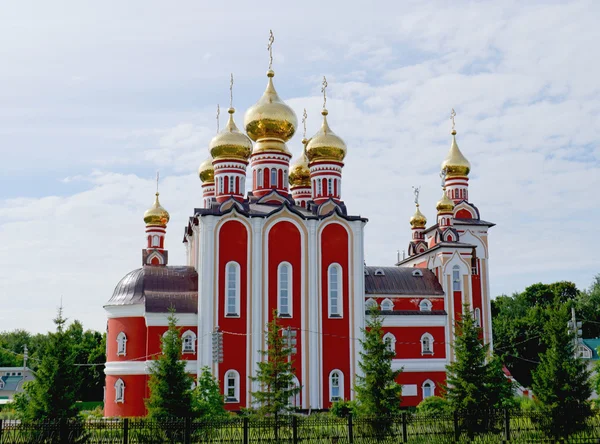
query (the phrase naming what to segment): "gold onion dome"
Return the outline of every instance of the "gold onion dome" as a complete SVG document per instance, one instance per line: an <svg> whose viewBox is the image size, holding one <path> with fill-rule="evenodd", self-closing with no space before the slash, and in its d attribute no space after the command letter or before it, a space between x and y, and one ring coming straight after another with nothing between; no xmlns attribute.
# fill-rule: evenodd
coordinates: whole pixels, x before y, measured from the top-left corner
<svg viewBox="0 0 600 444"><path fill-rule="evenodd" d="M330 129L327 120L328 111L324 108L321 113L323 116L323 124L319 130L310 140L306 148L307 155L310 162L319 161L327 161L325 160L342 162L344 160L347 150L345 142Z"/></svg>
<svg viewBox="0 0 600 444"><path fill-rule="evenodd" d="M308 140L304 138L302 141L304 147L300 157L296 160L290 165L289 182L291 186L300 186L309 187L311 186L310 173L308 159L306 153L306 147Z"/></svg>
<svg viewBox="0 0 600 444"><path fill-rule="evenodd" d="M437 212L440 213L452 212L454 209L454 205L453 201L448 198L445 187L443 189L443 194L441 198L437 203L436 208Z"/></svg>
<svg viewBox="0 0 600 444"><path fill-rule="evenodd" d="M447 173L447 177L453 177L468 176L471 166L469 162L462 153L459 148L456 141L456 131L452 129L452 143L449 152L441 166L442 170L446 169Z"/></svg>
<svg viewBox="0 0 600 444"><path fill-rule="evenodd" d="M155 195L155 200L153 206L147 210L144 214L144 221L147 226L166 226L170 219L170 216L166 209L161 206L159 200L159 194L157 191Z"/></svg>
<svg viewBox="0 0 600 444"><path fill-rule="evenodd" d="M259 142L255 148L255 152L269 150L281 151L290 154L284 143L292 138L296 130L297 122L297 117L293 110L281 100L276 91L273 84L274 71L270 69L267 73L268 79L267 87L259 101L245 112L244 125L248 136L254 141Z"/></svg>
<svg viewBox="0 0 600 444"><path fill-rule="evenodd" d="M426 217L422 214L419 208L419 207L418 203L416 206L416 210L414 214L410 219L410 225L414 228L425 228L426 226L427 221Z"/></svg>
<svg viewBox="0 0 600 444"><path fill-rule="evenodd" d="M252 149L252 143L250 139L238 129L233 119L233 115L236 110L232 107L228 108L229 118L225 128L214 137L211 141L209 147L211 155L214 160L227 159L234 159L247 161L250 156Z"/></svg>
<svg viewBox="0 0 600 444"><path fill-rule="evenodd" d="M202 183L214 183L214 168L212 162L213 161L212 156L209 155L200 165L198 171L199 177Z"/></svg>

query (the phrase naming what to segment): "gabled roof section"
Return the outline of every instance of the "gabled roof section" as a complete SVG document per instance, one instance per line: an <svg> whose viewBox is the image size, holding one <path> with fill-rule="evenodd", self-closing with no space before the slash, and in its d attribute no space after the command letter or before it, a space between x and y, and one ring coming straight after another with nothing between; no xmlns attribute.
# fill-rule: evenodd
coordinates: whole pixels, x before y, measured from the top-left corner
<svg viewBox="0 0 600 444"><path fill-rule="evenodd" d="M365 293L369 295L402 295L425 296L443 296L444 292L435 275L431 270L420 268L424 276L417 276L413 275L414 267L375 267L367 266L368 275L365 275ZM384 274L379 276L375 274L375 270L382 270Z"/></svg>

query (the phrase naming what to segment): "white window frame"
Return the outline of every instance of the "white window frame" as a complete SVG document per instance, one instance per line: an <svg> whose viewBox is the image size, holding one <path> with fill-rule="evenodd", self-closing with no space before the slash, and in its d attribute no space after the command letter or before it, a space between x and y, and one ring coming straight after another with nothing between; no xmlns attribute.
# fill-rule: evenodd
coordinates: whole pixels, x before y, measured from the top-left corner
<svg viewBox="0 0 600 444"><path fill-rule="evenodd" d="M157 235L153 235L152 238L151 246L154 247L159 247L160 245L160 237Z"/></svg>
<svg viewBox="0 0 600 444"><path fill-rule="evenodd" d="M224 398L226 403L236 403L240 402L240 378L239 373L235 370L231 369L225 372L224 383ZM231 387L230 384L230 377L233 377L234 383L233 390L234 394L234 398L229 397L229 391Z"/></svg>
<svg viewBox="0 0 600 444"><path fill-rule="evenodd" d="M125 385L123 380L119 378L115 383L114 385L115 391L115 403L124 403L125 401L124 397Z"/></svg>
<svg viewBox="0 0 600 444"><path fill-rule="evenodd" d="M301 396L301 390L299 390L296 394L291 396L288 400L289 405L295 408L302 408L300 394ZM293 376L292 383L292 387L295 388L301 388L298 378L294 375Z"/></svg>
<svg viewBox="0 0 600 444"><path fill-rule="evenodd" d="M185 332L184 332L182 336L182 354L195 354L196 352L196 341L197 337L195 333L193 331L189 330ZM186 348L186 340L187 338L191 338L191 347L190 349Z"/></svg>
<svg viewBox="0 0 600 444"><path fill-rule="evenodd" d="M424 381L421 387L422 391L422 398L423 400L429 397L431 397L435 396L435 383L429 379ZM426 386L428 383L430 386L430 392L429 396L425 396L425 392Z"/></svg>
<svg viewBox="0 0 600 444"><path fill-rule="evenodd" d="M388 298L385 298L381 303L381 310L384 311L393 311L394 307L394 304L392 300Z"/></svg>
<svg viewBox="0 0 600 444"><path fill-rule="evenodd" d="M257 173L257 181L256 188L262 188L263 186L263 170L262 168L258 168Z"/></svg>
<svg viewBox="0 0 600 444"><path fill-rule="evenodd" d="M278 188L278 169L276 168L271 168L270 173L270 184L271 188Z"/></svg>
<svg viewBox="0 0 600 444"><path fill-rule="evenodd" d="M342 371L338 369L335 369L330 372L329 377L329 398L330 402L333 402L344 399L344 375ZM333 379L336 372L338 377L338 396L334 396L333 389Z"/></svg>
<svg viewBox="0 0 600 444"><path fill-rule="evenodd" d="M223 194L224 192L224 183L223 179L224 179L221 175L218 179L219 190L219 194Z"/></svg>
<svg viewBox="0 0 600 444"><path fill-rule="evenodd" d="M474 317L474 323L476 327L481 328L481 312L480 308L475 308L473 315Z"/></svg>
<svg viewBox="0 0 600 444"><path fill-rule="evenodd" d="M240 317L240 305L241 269L240 264L234 261L229 261L225 266L225 272L224 311L226 317ZM229 272L230 266L235 266L235 289L234 312L230 312L230 294L229 289L230 279Z"/></svg>
<svg viewBox="0 0 600 444"><path fill-rule="evenodd" d="M427 332L422 335L420 340L421 348L421 354L423 355L427 354L428 355L433 355L434 351L434 340L433 336L429 333L428 334ZM429 350L426 349L424 345L424 339L428 339L429 349Z"/></svg>
<svg viewBox="0 0 600 444"><path fill-rule="evenodd" d="M284 169L283 174L283 188L286 189L288 188L288 171Z"/></svg>
<svg viewBox="0 0 600 444"><path fill-rule="evenodd" d="M333 180L332 178L328 178L328 195L331 196L333 195Z"/></svg>
<svg viewBox="0 0 600 444"><path fill-rule="evenodd" d="M317 185L317 197L323 196L322 195L322 182L320 178L318 178L316 179Z"/></svg>
<svg viewBox="0 0 600 444"><path fill-rule="evenodd" d="M460 268L458 265L454 265L452 269L452 275L453 291L461 291L460 272Z"/></svg>
<svg viewBox="0 0 600 444"><path fill-rule="evenodd" d="M376 300L372 298L370 298L365 302L365 306L366 310L370 310L372 307L376 307L379 308L379 306Z"/></svg>
<svg viewBox="0 0 600 444"><path fill-rule="evenodd" d="M127 346L127 340L128 340L126 335L122 330L117 336L116 340L117 342L117 356L126 356Z"/></svg>
<svg viewBox="0 0 600 444"><path fill-rule="evenodd" d="M337 263L333 263L329 265L327 273L327 289L328 311L328 318L343 318L343 271L341 265ZM337 301L336 299L337 310L334 312L332 309L332 289L330 279L331 281L331 272L334 267L337 271Z"/></svg>
<svg viewBox="0 0 600 444"><path fill-rule="evenodd" d="M419 310L422 312L430 312L432 309L432 303L430 300L426 299L422 299L419 304Z"/></svg>
<svg viewBox="0 0 600 444"><path fill-rule="evenodd" d="M383 341L386 345L387 349L395 354L396 352L396 338L390 331L383 336Z"/></svg>
<svg viewBox="0 0 600 444"><path fill-rule="evenodd" d="M283 261L278 265L277 274L277 305L278 315L281 317L293 317L293 288L292 284L293 274L293 269L292 265L288 262ZM288 276L287 277L287 288L285 289L287 292L287 310L285 313L282 309L282 298L281 273L283 267L287 267Z"/></svg>

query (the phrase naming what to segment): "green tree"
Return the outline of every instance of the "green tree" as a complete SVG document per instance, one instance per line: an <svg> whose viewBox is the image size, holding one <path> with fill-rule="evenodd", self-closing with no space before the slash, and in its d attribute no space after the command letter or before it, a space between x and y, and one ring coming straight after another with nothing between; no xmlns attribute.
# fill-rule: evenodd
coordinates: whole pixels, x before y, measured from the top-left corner
<svg viewBox="0 0 600 444"><path fill-rule="evenodd" d="M40 361L36 371L36 379L27 384L24 392L16 402L17 407L22 418L28 420L55 419L71 419L77 417L77 410L75 406L77 389L76 374L72 350L72 345L65 331L66 320L63 315L61 306L54 321L56 328L56 332L48 334L48 338L40 356Z"/></svg>
<svg viewBox="0 0 600 444"><path fill-rule="evenodd" d="M251 392L254 401L260 405L259 414L272 415L293 410L290 400L301 390L294 383L295 369L293 365L293 360L289 359L291 352L281 332L282 328L275 309L272 316L272 320L266 325L267 349L259 351L263 357L262 361L258 363L257 375L250 380L260 383L260 391Z"/></svg>
<svg viewBox="0 0 600 444"><path fill-rule="evenodd" d="M540 363L533 375L533 390L543 409L549 422L545 428L553 437L566 436L584 427L586 419L591 415L591 408L588 400L591 394L591 388L589 380L589 372L584 361L575 356L575 344L573 334L567 325L570 318L568 305L563 304L555 306L545 329L544 341L547 345L547 349L540 357Z"/></svg>
<svg viewBox="0 0 600 444"><path fill-rule="evenodd" d="M146 401L146 405L150 417L154 419L167 419L187 417L192 414L192 402L191 385L193 381L185 370L186 362L181 360L182 354L182 342L174 310L170 310L168 321L168 331L162 336L161 347L162 354L150 363L150 376L149 380L150 396Z"/></svg>
<svg viewBox="0 0 600 444"><path fill-rule="evenodd" d="M66 334L72 345L73 358L76 365L77 400L82 401L97 401L102 400L104 381L103 366L98 364L104 363L106 359L105 352L105 335L94 331L88 330L84 331L82 324L76 320L66 329Z"/></svg>
<svg viewBox="0 0 600 444"><path fill-rule="evenodd" d="M399 412L402 392L402 387L396 381L402 370L392 370L392 360L396 355L383 340L382 318L378 309L374 308L369 313L366 323L366 328L362 330L364 336L360 340L361 347L359 367L364 375L357 377L357 383L355 387L356 397L364 413L377 416L394 414Z"/></svg>
<svg viewBox="0 0 600 444"><path fill-rule="evenodd" d="M600 274L597 274L594 278L592 283L588 289L580 292L576 300L576 311L577 319L583 321L583 325L582 329L584 338L593 338L600 337Z"/></svg>
<svg viewBox="0 0 600 444"><path fill-rule="evenodd" d="M221 392L218 380L212 374L209 367L203 367L197 382L197 386L193 391L193 410L195 415L203 419L210 419L227 415L224 405L224 397Z"/></svg>

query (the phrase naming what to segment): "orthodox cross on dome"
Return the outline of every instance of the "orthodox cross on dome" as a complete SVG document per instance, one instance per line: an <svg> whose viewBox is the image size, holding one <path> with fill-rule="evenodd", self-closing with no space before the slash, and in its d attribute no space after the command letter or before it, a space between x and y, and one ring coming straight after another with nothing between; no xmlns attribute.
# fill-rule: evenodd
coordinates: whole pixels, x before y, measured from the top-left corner
<svg viewBox="0 0 600 444"><path fill-rule="evenodd" d="M216 116L217 128L217 135L219 132L220 126L219 122L220 112L220 106L218 103L217 108Z"/></svg>
<svg viewBox="0 0 600 444"><path fill-rule="evenodd" d="M420 186L418 187L413 186L412 189L413 189L414 197L414 203L418 206L419 206L419 202Z"/></svg>
<svg viewBox="0 0 600 444"><path fill-rule="evenodd" d="M272 46L274 42L274 35L272 30L270 30L270 33L267 48L269 52L269 70L273 69L272 68L273 58Z"/></svg>
<svg viewBox="0 0 600 444"><path fill-rule="evenodd" d="M159 193L159 171L157 171L156 174L156 195L160 194Z"/></svg>
<svg viewBox="0 0 600 444"><path fill-rule="evenodd" d="M454 109L452 107L450 115L450 119L452 123L452 131L455 131L455 119L456 113Z"/></svg>
<svg viewBox="0 0 600 444"><path fill-rule="evenodd" d="M441 186L444 187L445 187L445 181L447 174L447 168L443 168L440 173L439 175L441 179Z"/></svg>
<svg viewBox="0 0 600 444"><path fill-rule="evenodd" d="M230 108L233 108L233 88L234 80L233 73L231 73L230 78Z"/></svg>
<svg viewBox="0 0 600 444"><path fill-rule="evenodd" d="M326 94L326 90L328 86L328 83L325 76L323 76L322 86L321 91L323 94L324 103L323 104L323 109L327 108L326 107L326 102L327 98Z"/></svg>
<svg viewBox="0 0 600 444"><path fill-rule="evenodd" d="M307 112L305 108L304 108L302 117L303 131L303 139L306 139L306 128Z"/></svg>

